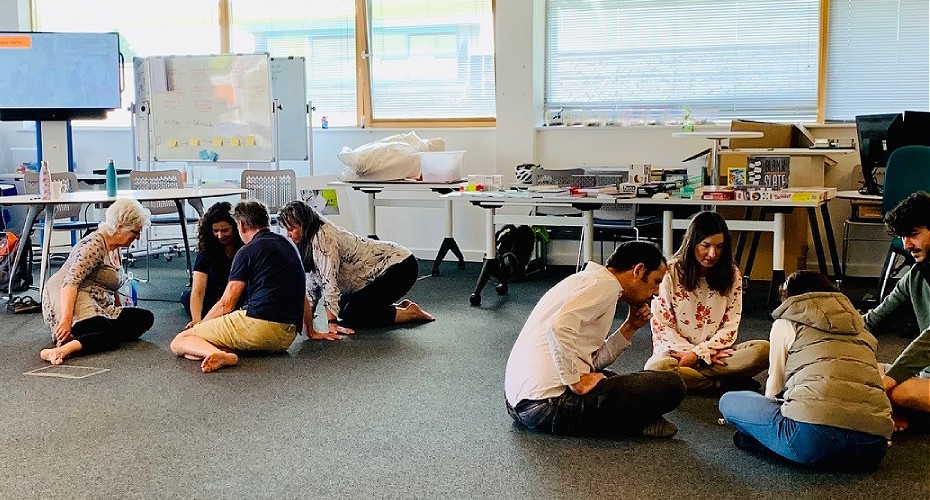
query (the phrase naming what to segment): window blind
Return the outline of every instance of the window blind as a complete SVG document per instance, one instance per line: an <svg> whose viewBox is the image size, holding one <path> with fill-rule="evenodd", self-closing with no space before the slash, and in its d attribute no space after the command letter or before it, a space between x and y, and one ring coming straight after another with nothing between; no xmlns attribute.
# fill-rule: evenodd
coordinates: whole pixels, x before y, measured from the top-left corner
<svg viewBox="0 0 930 500"><path fill-rule="evenodd" d="M851 121L857 115L901 112L907 110L930 110L930 4L925 0L830 0L829 41L825 119L833 121Z"/></svg>
<svg viewBox="0 0 930 500"><path fill-rule="evenodd" d="M117 31L120 35L120 49L126 64L124 69L125 85L122 95L122 108L127 107L134 98L134 77L131 58L161 55L218 53L220 41L217 6L216 2L180 0L160 0L157 8L152 8L153 4L146 0L96 0L91 7L85 2L76 2L72 0L34 0L36 31L83 32L104 32ZM108 113L107 120L78 120L75 124L103 126L130 126L130 113L123 108ZM165 36L169 33L184 33L184 36Z"/></svg>
<svg viewBox="0 0 930 500"><path fill-rule="evenodd" d="M272 56L282 57L291 56L306 58L307 78L307 94L316 110L312 115L315 126L321 126L321 117L326 116L331 126L355 126L357 122L357 100L355 38L355 0L328 0L324 2L309 2L302 0L232 0L230 8L230 47L232 52L252 53L267 52Z"/></svg>
<svg viewBox="0 0 930 500"><path fill-rule="evenodd" d="M493 18L491 0L369 0L369 37L372 113L375 120L409 119L486 118L495 117L495 92Z"/></svg>
<svg viewBox="0 0 930 500"><path fill-rule="evenodd" d="M548 0L546 12L545 103L547 109L611 110L639 115L649 120L680 119L683 107L691 108L693 119L725 120L743 118L774 120L809 121L816 119L817 101L818 27L818 0L662 0Z"/></svg>

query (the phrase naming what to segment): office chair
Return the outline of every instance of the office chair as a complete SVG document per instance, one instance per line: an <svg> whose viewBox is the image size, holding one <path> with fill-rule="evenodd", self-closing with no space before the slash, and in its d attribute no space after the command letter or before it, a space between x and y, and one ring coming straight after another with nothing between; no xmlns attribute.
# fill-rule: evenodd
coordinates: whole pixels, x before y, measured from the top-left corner
<svg viewBox="0 0 930 500"><path fill-rule="evenodd" d="M930 193L930 146L905 146L895 150L890 156L886 167L882 197L882 218L906 198L916 192L922 191ZM891 277L897 275L901 270L914 264L913 258L904 247L900 237L894 237L891 243L884 263L878 298L880 302L884 297L888 282ZM897 257L903 257L903 263L896 265Z"/></svg>
<svg viewBox="0 0 930 500"><path fill-rule="evenodd" d="M183 223L179 216L176 203L172 200L161 201L141 202L152 214L150 226L146 228L145 250L141 252L131 252L130 256L134 259L143 253L146 257L147 276L145 281L150 281L150 263L147 257L167 254L165 259L170 261L172 254L181 254L177 247L167 246L153 249L151 244L154 240L151 236L151 226L178 226L182 224L195 224L199 223L199 218L185 216ZM150 171L139 171L133 170L129 176L131 190L158 190L183 188L182 173L178 170ZM186 257L190 261L189 242L186 242Z"/></svg>
<svg viewBox="0 0 930 500"><path fill-rule="evenodd" d="M53 224L53 229L73 232L85 232L95 230L99 223L80 220L82 204L57 204L55 214L56 219ZM77 176L72 172L51 173L51 181L61 181L63 185L63 192L74 192L79 190ZM38 173L29 171L24 174L23 184L24 194L37 194L39 190L39 178ZM34 227L44 230L44 222L38 222Z"/></svg>
<svg viewBox="0 0 930 500"><path fill-rule="evenodd" d="M272 225L277 223L277 211L289 202L298 199L296 184L296 174L294 170L284 169L280 170L244 170L241 175L240 187L249 191L242 195L242 199L253 199L263 202L268 208Z"/></svg>

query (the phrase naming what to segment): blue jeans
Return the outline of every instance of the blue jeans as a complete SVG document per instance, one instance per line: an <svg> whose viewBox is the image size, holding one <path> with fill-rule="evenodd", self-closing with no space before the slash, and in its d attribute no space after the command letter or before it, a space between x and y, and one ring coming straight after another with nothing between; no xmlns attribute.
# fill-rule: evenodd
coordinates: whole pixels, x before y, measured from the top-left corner
<svg viewBox="0 0 930 500"><path fill-rule="evenodd" d="M836 469L863 470L875 468L887 453L887 441L884 437L831 426L796 421L783 416L781 412L781 403L754 392L737 391L723 394L719 402L719 408L725 419L740 432L752 438L769 450L796 463L814 467Z"/></svg>

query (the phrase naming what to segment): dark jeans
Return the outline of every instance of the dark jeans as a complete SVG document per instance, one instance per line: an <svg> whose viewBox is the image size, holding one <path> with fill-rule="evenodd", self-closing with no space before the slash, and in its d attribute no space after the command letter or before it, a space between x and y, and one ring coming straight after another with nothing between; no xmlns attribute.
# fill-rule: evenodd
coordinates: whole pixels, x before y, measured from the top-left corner
<svg viewBox="0 0 930 500"><path fill-rule="evenodd" d="M562 435L630 435L639 433L644 426L677 407L686 394L686 388L680 376L674 372L645 371L621 375L604 370L607 377L599 382L589 393L580 396L568 389L560 396L544 400L522 400L514 408L507 404L508 412L515 421L533 430Z"/></svg>
<svg viewBox="0 0 930 500"><path fill-rule="evenodd" d="M874 469L887 453L887 441L884 437L831 426L801 422L782 416L781 403L754 392L737 391L724 394L719 401L719 408L725 419L745 435L736 440L742 444L741 448L757 451L768 450L799 464L821 468L859 471Z"/></svg>
<svg viewBox="0 0 930 500"><path fill-rule="evenodd" d="M395 320L396 311L393 304L404 296L414 285L419 275L419 268L415 257L411 255L402 261L391 266L380 276L360 290L349 294L343 294L340 300L340 314L343 326L354 327L374 327L387 326L393 324Z"/></svg>
<svg viewBox="0 0 930 500"><path fill-rule="evenodd" d="M151 311L132 307L125 307L121 311L119 316L115 319L111 319L101 316L97 316L80 321L74 324L71 331L72 336L82 344L82 352L87 354L115 349L122 342L134 341L151 328L154 322L154 316Z"/></svg>

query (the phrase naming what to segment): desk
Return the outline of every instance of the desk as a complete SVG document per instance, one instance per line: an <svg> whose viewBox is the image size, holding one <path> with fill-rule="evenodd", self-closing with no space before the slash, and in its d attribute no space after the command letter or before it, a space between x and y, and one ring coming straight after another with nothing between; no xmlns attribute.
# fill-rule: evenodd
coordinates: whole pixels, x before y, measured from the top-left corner
<svg viewBox="0 0 930 500"><path fill-rule="evenodd" d="M460 198L464 199L476 206L485 209L485 256L479 278L475 288L470 296L470 304L477 307L481 302L481 292L492 276L498 277L497 293L502 295L508 292L508 283L501 275L496 253L496 236L495 225L500 224L525 224L551 226L582 226L582 254L584 263L593 258L593 212L606 204L614 204L617 200L588 197L572 197L568 196L550 197L535 197L530 193L523 191L519 192L454 193L443 196L449 200ZM496 210L504 206L557 207L570 207L581 211L582 217L573 217L544 215L498 216Z"/></svg>
<svg viewBox="0 0 930 500"><path fill-rule="evenodd" d="M426 192L444 195L458 191L461 183L431 183L407 181L355 182L333 181L328 185L353 188L351 189L367 194L368 225L368 238L378 239L376 220L376 207L381 206L404 207L439 208L445 208L445 234L432 268L431 275L440 276L439 267L449 250L458 258L458 269L464 269L464 257L453 236L453 207L451 198L431 200L427 199L378 199L377 195L384 191L399 192L417 192L422 193Z"/></svg>
<svg viewBox="0 0 930 500"><path fill-rule="evenodd" d="M855 190L849 191L837 191L837 198L849 200L852 206L852 214L844 223L843 250L842 263L840 279L845 279L847 272L848 243L851 241L870 242L879 242L888 243L891 238L849 238L850 227L854 225L869 226L883 226L881 210L883 197L879 195L862 194ZM870 206L874 209L877 205L877 212L873 218L870 214L866 216L862 216L859 210L863 206Z"/></svg>
<svg viewBox="0 0 930 500"><path fill-rule="evenodd" d="M106 177L105 175L90 173L82 173L74 172L79 182L80 182L92 185L101 185L106 183ZM16 172L12 173L6 173L0 174L0 180L22 182L24 177L24 174ZM129 174L117 174L117 180L129 179Z"/></svg>
<svg viewBox="0 0 930 500"><path fill-rule="evenodd" d="M42 200L33 195L21 195L0 198L0 205L27 205L28 209L22 234L22 241L27 241L35 220L40 212L45 211L45 222L46 234L42 242L42 252L39 281L39 296L41 297L45 279L54 218L57 205L70 203L83 204L105 204L113 202L118 198L128 198L140 201L174 201L177 208L187 255L187 268L190 276L191 270L190 250L183 208L185 200L202 216L204 211L202 200L204 198L238 195L245 193L246 189L234 188L205 188L201 189L186 188L182 189L148 190L119 190L116 197L108 197L105 191L83 191L64 193L58 200ZM13 267L15 269L27 244L22 244L18 248ZM7 286L11 296L12 280Z"/></svg>
<svg viewBox="0 0 930 500"><path fill-rule="evenodd" d="M811 222L811 230L822 273L827 274L826 266L816 213L817 207L822 209L824 230L833 258L834 269L839 276L839 264L827 207L829 200L818 202L769 201L763 203L743 200L721 201L682 199L620 198L606 197L602 198L561 196L547 198L531 197L524 193L501 192L476 194L456 193L445 195L449 198L463 198L474 205L486 210L486 243L484 264L475 289L470 298L470 304L477 306L481 301L480 293L492 275L500 277L497 269L495 224L515 223L582 226L582 249L584 262L589 261L593 255L593 211L604 205L612 204L663 205L662 249L665 255L670 258L674 253L672 233L674 229L686 229L690 223L690 219L674 219L672 208L676 206L735 206L740 207L761 206L773 212L773 220L727 220L729 230L773 232L773 271L768 300L772 305L777 297L776 290L784 279L785 215L797 208L806 208ZM522 206L554 206L571 207L582 211L580 224L578 218L551 216L496 216L496 210L504 206ZM499 294L507 294L507 282L500 282L497 289Z"/></svg>

